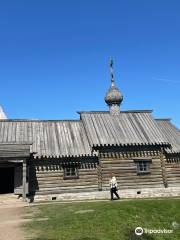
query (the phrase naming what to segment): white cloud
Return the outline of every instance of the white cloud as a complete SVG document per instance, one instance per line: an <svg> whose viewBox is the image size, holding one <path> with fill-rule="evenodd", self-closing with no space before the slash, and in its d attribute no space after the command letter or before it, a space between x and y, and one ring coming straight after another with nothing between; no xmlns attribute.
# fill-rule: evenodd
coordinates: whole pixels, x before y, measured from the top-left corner
<svg viewBox="0 0 180 240"><path fill-rule="evenodd" d="M162 78L153 77L152 79L158 81L162 82L173 83L180 84L180 81L168 79Z"/></svg>

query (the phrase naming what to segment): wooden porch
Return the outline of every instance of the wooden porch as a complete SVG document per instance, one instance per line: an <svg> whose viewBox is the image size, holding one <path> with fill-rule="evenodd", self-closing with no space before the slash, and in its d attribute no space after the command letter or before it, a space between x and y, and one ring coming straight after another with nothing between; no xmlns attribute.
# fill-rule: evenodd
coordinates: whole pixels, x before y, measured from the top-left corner
<svg viewBox="0 0 180 240"><path fill-rule="evenodd" d="M25 199L26 201L26 196L29 192L28 187L28 161L30 157L30 148L31 144L23 143L1 143L0 146L0 194L7 193L12 193L22 195L24 201Z"/></svg>

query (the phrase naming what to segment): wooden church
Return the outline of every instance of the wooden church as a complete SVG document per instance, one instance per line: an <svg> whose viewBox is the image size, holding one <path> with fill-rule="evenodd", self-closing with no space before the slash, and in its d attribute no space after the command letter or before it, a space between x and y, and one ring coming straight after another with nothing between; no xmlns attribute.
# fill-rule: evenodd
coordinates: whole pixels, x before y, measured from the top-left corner
<svg viewBox="0 0 180 240"><path fill-rule="evenodd" d="M86 193L90 198L95 194L109 193L109 175L113 172L116 176L120 192L124 193L124 197L133 192L132 198L137 195L148 196L175 196L180 195L180 130L171 123L170 119L153 119L151 110L143 110L121 111L120 107L123 100L123 95L117 87L115 83L111 61L110 65L111 73L111 85L105 96L105 102L110 107L108 111L79 112L79 120L38 120L8 119L0 107L0 194L7 193L13 193L22 196L24 199L29 198L35 198L39 196L55 199L64 194L82 194ZM146 193L149 195L142 195Z"/></svg>

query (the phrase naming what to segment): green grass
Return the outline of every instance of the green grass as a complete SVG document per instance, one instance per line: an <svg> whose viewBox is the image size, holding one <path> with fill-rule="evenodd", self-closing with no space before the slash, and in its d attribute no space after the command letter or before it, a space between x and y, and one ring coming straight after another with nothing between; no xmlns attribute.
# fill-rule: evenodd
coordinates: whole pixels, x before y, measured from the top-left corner
<svg viewBox="0 0 180 240"><path fill-rule="evenodd" d="M173 229L172 224L174 222L180 223L180 199L164 199L160 200L154 199L152 200L137 200L106 202L90 202L76 203L78 202L71 203L38 205L30 208L30 211L37 210L33 218L33 221L27 224L26 229L29 233L34 233L32 240L137 240L135 239L152 240L156 239L158 240L165 239L180 240L180 226ZM144 234L141 236L135 236L134 229L138 226L150 229L172 229L175 231L171 234ZM39 218L48 218L48 220L39 221ZM83 210L89 210L89 212L83 212Z"/></svg>

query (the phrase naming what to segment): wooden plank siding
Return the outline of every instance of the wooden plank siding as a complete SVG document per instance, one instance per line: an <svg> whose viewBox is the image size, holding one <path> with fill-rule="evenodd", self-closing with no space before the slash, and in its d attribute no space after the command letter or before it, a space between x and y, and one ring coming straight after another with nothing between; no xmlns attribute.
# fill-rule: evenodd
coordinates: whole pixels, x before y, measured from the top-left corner
<svg viewBox="0 0 180 240"><path fill-rule="evenodd" d="M180 156L178 155L174 157L173 156L169 157L170 156L166 156L167 160L166 158L166 168L168 184L169 187L180 187Z"/></svg>
<svg viewBox="0 0 180 240"><path fill-rule="evenodd" d="M146 147L139 151L132 151L129 147L129 150L119 152L111 149L103 152L99 151L99 158L93 159L86 159L80 158L75 160L49 159L40 160L34 159L30 161L29 168L29 180L30 194L57 194L69 192L77 192L105 190L109 190L109 185L110 173L113 172L117 179L119 189L125 190L130 189L157 188L180 186L180 161L167 161L165 156L161 148L149 149ZM69 164L74 164L78 165L79 179L64 179L64 171L63 167ZM140 160L146 159L150 159L150 173L144 174L137 174L137 166L135 162L138 158Z"/></svg>
<svg viewBox="0 0 180 240"><path fill-rule="evenodd" d="M112 153L106 153L101 154L100 163L101 161L102 171L102 190L106 190L109 189L109 182L110 174L112 171L115 175L118 183L119 189L125 189L132 188L130 189L142 188L146 188L150 187L151 188L164 187L162 175L162 171L160 157L160 151L155 151L151 152L145 151L143 152L130 152L118 153L114 153L114 155L112 158ZM137 157L139 155L138 159L142 159L151 158L150 169L150 173L148 174L138 175L137 172L137 167L135 162L134 161Z"/></svg>
<svg viewBox="0 0 180 240"><path fill-rule="evenodd" d="M75 179L68 179L64 180L64 168L63 170L64 163L60 161L59 162L51 160L47 160L43 161L33 161L30 167L30 183L29 181L30 189L30 194L55 194L69 192L93 191L98 191L98 183L97 166L98 166L97 162L90 162L86 161L78 163L78 168L79 178Z"/></svg>

